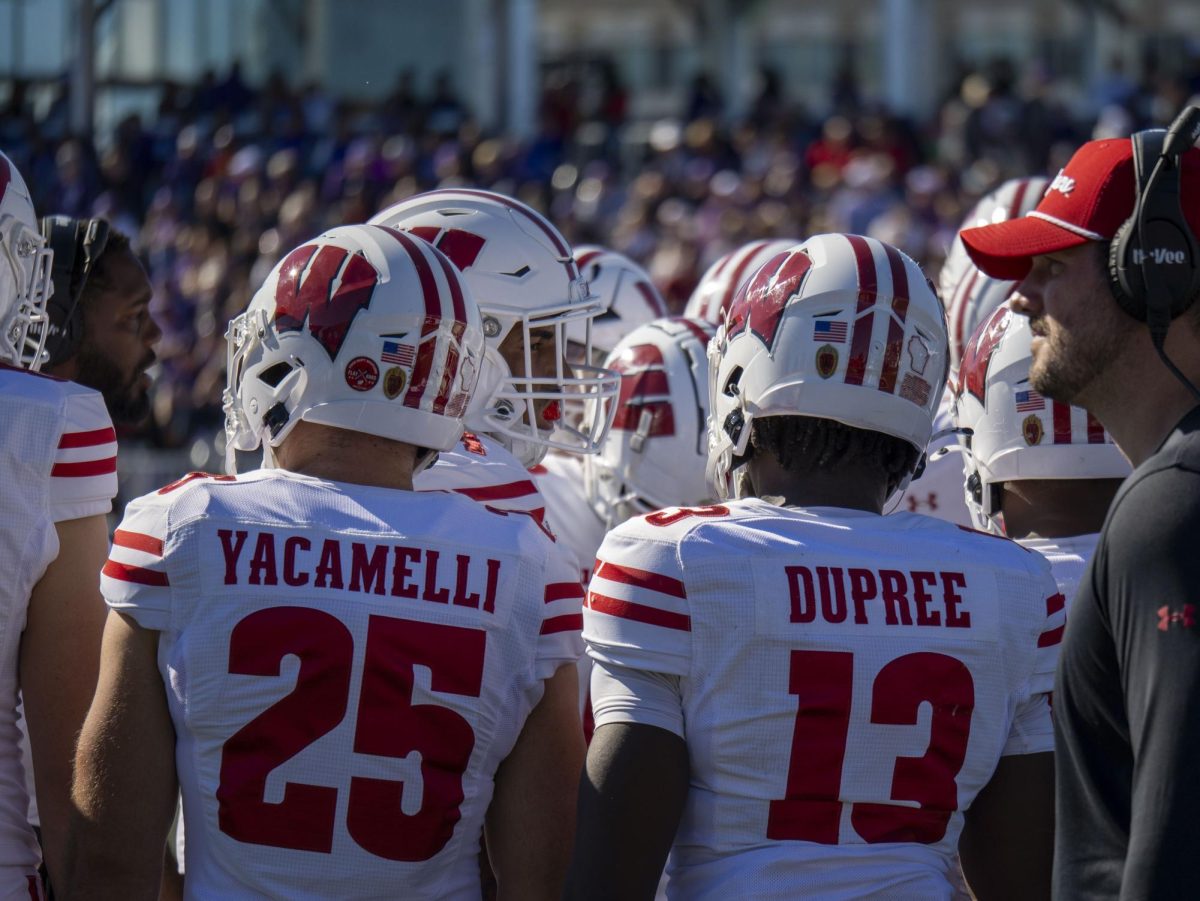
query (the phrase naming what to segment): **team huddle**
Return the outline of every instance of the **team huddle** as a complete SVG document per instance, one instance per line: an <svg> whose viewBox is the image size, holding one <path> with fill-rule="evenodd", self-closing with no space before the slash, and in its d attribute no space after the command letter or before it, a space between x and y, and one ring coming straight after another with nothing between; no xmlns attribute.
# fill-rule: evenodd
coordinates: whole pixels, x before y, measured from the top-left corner
<svg viewBox="0 0 1200 901"><path fill-rule="evenodd" d="M429 191L286 253L227 331L226 474L191 473L129 503L111 541L98 531L116 493L116 435L98 393L39 373L51 328L49 263L24 181L0 153L0 462L10 487L0 500L0 548L12 574L3 597L0 899L43 898L42 857L58 897L158 898L168 835L182 797L180 864L187 898L555 898L1048 898L1054 846L1055 673L1070 608L1110 503L1131 467L1095 415L1033 387L1037 318L988 243L990 228L1026 216L1064 222L1065 181L1009 181L981 200L949 253L938 291L913 259L878 239L841 233L751 243L715 262L677 318L635 261L599 246L573 248L546 217L509 196L463 188ZM46 616L92 624L41 673L32 664ZM23 697L42 831L31 829L16 719Z"/></svg>

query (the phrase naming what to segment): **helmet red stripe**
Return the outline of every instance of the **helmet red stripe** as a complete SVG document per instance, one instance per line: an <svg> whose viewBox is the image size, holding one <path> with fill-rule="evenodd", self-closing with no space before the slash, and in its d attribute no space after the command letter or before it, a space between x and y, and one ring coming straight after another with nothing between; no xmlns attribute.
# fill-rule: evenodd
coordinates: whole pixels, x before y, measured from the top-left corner
<svg viewBox="0 0 1200 901"><path fill-rule="evenodd" d="M1063 402L1056 400L1052 401L1053 415L1054 444L1072 444L1071 406Z"/></svg>
<svg viewBox="0 0 1200 901"><path fill-rule="evenodd" d="M1023 180L1018 185L1011 205L1008 214L1008 219L1012 219L1017 217L1020 211L1024 197L1027 192L1031 182L1030 180Z"/></svg>
<svg viewBox="0 0 1200 901"><path fill-rule="evenodd" d="M576 263L581 270L598 257L602 255L604 251L597 249L592 250L588 250L576 257Z"/></svg>
<svg viewBox="0 0 1200 901"><path fill-rule="evenodd" d="M0 154L0 204L3 203L8 187L11 181L11 168L9 162L2 152Z"/></svg>
<svg viewBox="0 0 1200 901"><path fill-rule="evenodd" d="M855 235L845 235L855 254L857 266L858 294L857 313L861 314L855 320L850 341L850 350L845 378L845 384L862 385L869 356L874 322L872 309L877 295L877 276L874 257L865 238Z"/></svg>
<svg viewBox="0 0 1200 901"><path fill-rule="evenodd" d="M878 390L888 393L894 393L901 357L904 332L904 321L907 314L909 302L908 272L898 251L888 243L883 245L888 260L892 286L892 308L894 316L889 319L888 336Z"/></svg>
<svg viewBox="0 0 1200 901"><path fill-rule="evenodd" d="M706 317L709 321L719 320L723 312L727 311L732 302L737 289L750 263L768 242L761 240L752 243L744 248L729 278L717 310L708 309Z"/></svg>
<svg viewBox="0 0 1200 901"><path fill-rule="evenodd" d="M715 333L715 329L705 321L687 317L677 317L672 319L673 322L678 322L688 329L702 344L707 345Z"/></svg>
<svg viewBox="0 0 1200 901"><path fill-rule="evenodd" d="M458 276L452 265L444 255L438 254L437 258L450 289L454 314L454 322L452 332L456 339L461 339L466 327L466 314L465 303ZM459 367L459 353L455 347L451 346L448 352L442 380L439 391L432 408L435 413L444 413Z"/></svg>
<svg viewBox="0 0 1200 901"><path fill-rule="evenodd" d="M432 269L423 251L424 243L420 244L413 238L394 228L383 227L401 244L414 264L422 289L425 317L422 329L421 340L408 390L405 395L404 406L418 409L428 385L436 342L423 340L436 331L443 314L437 283Z"/></svg>
<svg viewBox="0 0 1200 901"><path fill-rule="evenodd" d="M667 315L668 312L656 293L651 286L640 280L635 282L634 287L649 307L657 319Z"/></svg>
<svg viewBox="0 0 1200 901"><path fill-rule="evenodd" d="M1088 444L1100 444L1105 443L1105 431L1101 423L1089 412L1086 413Z"/></svg>
<svg viewBox="0 0 1200 901"><path fill-rule="evenodd" d="M963 345L969 336L964 336L964 329L968 300L981 273L982 272L972 265L969 270L963 274L953 296L953 301L956 305L955 328L955 345L959 350L959 357L961 358ZM961 293L957 290L965 283L965 289Z"/></svg>

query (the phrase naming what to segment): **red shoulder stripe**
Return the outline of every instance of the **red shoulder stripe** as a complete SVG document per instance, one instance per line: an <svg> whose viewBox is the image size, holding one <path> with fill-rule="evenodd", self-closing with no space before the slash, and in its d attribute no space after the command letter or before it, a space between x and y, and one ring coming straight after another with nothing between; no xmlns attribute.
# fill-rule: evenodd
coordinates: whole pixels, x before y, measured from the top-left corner
<svg viewBox="0 0 1200 901"><path fill-rule="evenodd" d="M117 459L115 455L103 459L70 463L57 463L52 467L51 476L69 478L97 476L116 472L117 466Z"/></svg>
<svg viewBox="0 0 1200 901"><path fill-rule="evenodd" d="M651 572L598 560L594 576L629 585L654 591L681 599L686 599L686 592L683 582L677 579Z"/></svg>
<svg viewBox="0 0 1200 901"><path fill-rule="evenodd" d="M546 635L560 633L566 631L582 631L583 625L582 613L564 615L550 618L544 621L540 631L540 635Z"/></svg>
<svg viewBox="0 0 1200 901"><path fill-rule="evenodd" d="M169 581L166 573L145 568L126 564L109 559L105 564L102 570L103 574L117 580L157 587L169 587Z"/></svg>
<svg viewBox="0 0 1200 901"><path fill-rule="evenodd" d="M1053 646L1061 643L1065 629L1065 625L1042 633L1039 637L1037 643L1037 648L1043 648Z"/></svg>
<svg viewBox="0 0 1200 901"><path fill-rule="evenodd" d="M114 534L113 539L114 545L140 551L161 557L163 553L163 541L153 536L141 533L117 529Z"/></svg>
<svg viewBox="0 0 1200 901"><path fill-rule="evenodd" d="M111 427L87 431L63 433L58 444L58 449L68 449L103 445L117 441L115 429Z"/></svg>
<svg viewBox="0 0 1200 901"><path fill-rule="evenodd" d="M600 613L653 625L687 632L691 631L689 616L602 595L593 591L588 594L588 608Z"/></svg>
<svg viewBox="0 0 1200 901"><path fill-rule="evenodd" d="M536 493L537 489L532 480L521 480L514 482L476 488L458 488L452 490L476 501L491 501L521 497Z"/></svg>
<svg viewBox="0 0 1200 901"><path fill-rule="evenodd" d="M583 586L577 582L563 582L561 583L550 583L545 586L544 603L550 603L560 600L574 598L584 598Z"/></svg>

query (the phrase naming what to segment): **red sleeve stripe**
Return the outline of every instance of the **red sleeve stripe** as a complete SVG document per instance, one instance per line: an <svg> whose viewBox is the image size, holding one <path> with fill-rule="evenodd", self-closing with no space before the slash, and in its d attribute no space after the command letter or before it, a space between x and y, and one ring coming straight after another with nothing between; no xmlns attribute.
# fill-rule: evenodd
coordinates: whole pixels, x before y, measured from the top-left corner
<svg viewBox="0 0 1200 901"><path fill-rule="evenodd" d="M474 500L482 502L517 498L537 493L536 485L530 480L522 480L514 482L477 488L459 488L454 491Z"/></svg>
<svg viewBox="0 0 1200 901"><path fill-rule="evenodd" d="M582 613L564 615L550 618L544 621L540 631L540 635L547 635L570 631L581 632L583 627Z"/></svg>
<svg viewBox="0 0 1200 901"><path fill-rule="evenodd" d="M163 541L153 536L141 533L117 529L114 534L113 539L114 545L140 551L160 557L163 555Z"/></svg>
<svg viewBox="0 0 1200 901"><path fill-rule="evenodd" d="M102 570L103 574L111 578L122 581L156 587L169 587L169 581L166 573L145 568L126 564L109 559L105 564Z"/></svg>
<svg viewBox="0 0 1200 901"><path fill-rule="evenodd" d="M105 428L88 431L63 433L58 444L58 449L67 449L96 446L116 442L116 430L112 427Z"/></svg>
<svg viewBox="0 0 1200 901"><path fill-rule="evenodd" d="M1065 625L1045 632L1040 635L1037 642L1037 647L1040 648L1050 647L1061 643L1065 629Z"/></svg>
<svg viewBox="0 0 1200 901"><path fill-rule="evenodd" d="M588 597L588 605L591 610L616 617L686 632L691 632L690 616L685 615L602 595L592 591Z"/></svg>
<svg viewBox="0 0 1200 901"><path fill-rule="evenodd" d="M687 597L684 583L678 579L630 567L622 566L597 559L597 567L594 573L595 577L650 590L673 597L683 599Z"/></svg>
<svg viewBox="0 0 1200 901"><path fill-rule="evenodd" d="M584 598L585 594L582 584L575 582L563 582L561 583L550 583L545 586L544 603L551 603L560 600L575 598Z"/></svg>
<svg viewBox="0 0 1200 901"><path fill-rule="evenodd" d="M1065 596L1061 593L1057 593L1046 598L1046 604L1047 616L1052 616L1061 611L1065 608Z"/></svg>
<svg viewBox="0 0 1200 901"><path fill-rule="evenodd" d="M117 459L115 455L103 459L70 463L57 463L52 467L51 476L69 478L98 476L116 472L117 468Z"/></svg>

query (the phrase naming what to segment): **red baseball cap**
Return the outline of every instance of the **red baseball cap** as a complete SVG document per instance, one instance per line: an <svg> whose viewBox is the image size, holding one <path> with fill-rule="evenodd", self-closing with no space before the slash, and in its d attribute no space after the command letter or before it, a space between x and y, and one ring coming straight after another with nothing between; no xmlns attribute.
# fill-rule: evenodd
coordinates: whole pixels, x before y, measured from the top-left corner
<svg viewBox="0 0 1200 901"><path fill-rule="evenodd" d="M1109 241L1133 211L1135 200L1135 176L1130 139L1107 139L1085 143L1053 180L1035 209L1023 217L990 225L962 230L960 234L971 260L987 275L1006 280L1021 280L1029 273L1033 257L1097 241ZM1183 155L1181 197L1184 214L1194 234L1200 237L1200 150L1193 148Z"/></svg>

